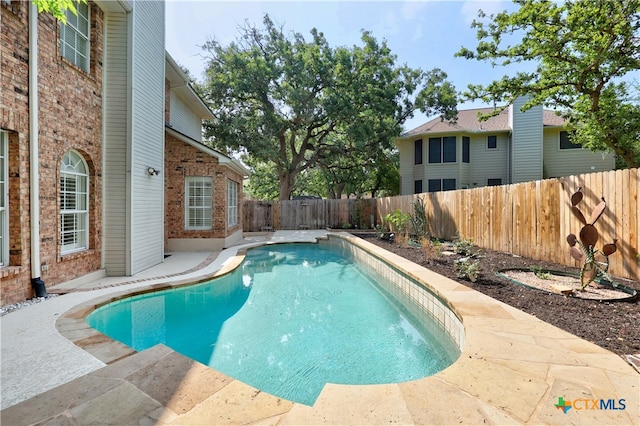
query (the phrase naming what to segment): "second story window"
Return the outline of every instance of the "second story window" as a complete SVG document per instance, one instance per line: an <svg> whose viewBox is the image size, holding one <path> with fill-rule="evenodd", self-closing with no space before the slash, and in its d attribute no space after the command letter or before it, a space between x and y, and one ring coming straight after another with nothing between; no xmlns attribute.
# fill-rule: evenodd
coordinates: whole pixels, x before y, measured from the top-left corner
<svg viewBox="0 0 640 426"><path fill-rule="evenodd" d="M490 149L497 149L497 136L495 135L491 135L487 137L487 148Z"/></svg>
<svg viewBox="0 0 640 426"><path fill-rule="evenodd" d="M89 36L89 5L84 3L76 3L77 15L68 10L65 12L67 19L67 24L61 24L60 33L60 43L61 55L68 60L84 71L89 72L89 53L90 49Z"/></svg>
<svg viewBox="0 0 640 426"><path fill-rule="evenodd" d="M561 131L560 134L560 149L574 149L581 148L581 145L577 144L574 144L571 140L571 135L566 131Z"/></svg>
<svg viewBox="0 0 640 426"><path fill-rule="evenodd" d="M415 165L419 165L423 164L423 148L422 139L420 139L414 141L414 163Z"/></svg>
<svg viewBox="0 0 640 426"><path fill-rule="evenodd" d="M456 136L450 136L446 137L429 138L429 163L456 163Z"/></svg>
<svg viewBox="0 0 640 426"><path fill-rule="evenodd" d="M466 136L462 136L462 150L463 148L462 155L462 162L465 163L470 163L470 138Z"/></svg>

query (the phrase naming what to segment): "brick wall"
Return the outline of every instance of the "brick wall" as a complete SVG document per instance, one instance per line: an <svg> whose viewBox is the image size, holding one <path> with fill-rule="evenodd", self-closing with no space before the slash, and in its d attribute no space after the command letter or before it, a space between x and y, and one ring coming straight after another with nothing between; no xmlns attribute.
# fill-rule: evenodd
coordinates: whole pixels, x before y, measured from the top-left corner
<svg viewBox="0 0 640 426"><path fill-rule="evenodd" d="M242 177L227 167L219 164L216 158L166 133L165 136L165 247L169 238L224 238L240 230L242 226L241 214L242 202ZM213 225L211 230L185 230L185 180L186 176L211 176L213 180ZM231 227L227 227L227 183L229 179L239 183L238 225Z"/></svg>
<svg viewBox="0 0 640 426"><path fill-rule="evenodd" d="M99 269L101 265L102 175L101 139L102 127L102 75L103 15L99 8L91 4L91 33L90 70L88 74L60 57L58 43L59 31L57 22L48 14L40 14L38 27L39 67L38 79L39 103L40 240L41 262L44 267L41 276L48 287ZM2 112L0 116L0 127L9 132L9 161L10 267L0 268L0 306L34 297L30 281L29 143L28 74L28 20L29 2L14 2L10 6L2 5L1 50ZM90 220L89 229L89 250L65 256L60 256L59 239L59 166L61 158L70 148L78 151L85 159L89 167Z"/></svg>

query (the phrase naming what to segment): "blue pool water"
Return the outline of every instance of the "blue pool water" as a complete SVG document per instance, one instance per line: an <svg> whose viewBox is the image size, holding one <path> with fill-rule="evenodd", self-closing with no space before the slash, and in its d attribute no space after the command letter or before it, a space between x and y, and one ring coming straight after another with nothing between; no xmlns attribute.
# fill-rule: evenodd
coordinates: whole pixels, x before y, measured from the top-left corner
<svg viewBox="0 0 640 426"><path fill-rule="evenodd" d="M374 280L356 263L340 253L340 249L314 244L268 245L250 250L243 264L232 273L205 283L127 298L104 306L93 312L86 320L92 327L138 351L162 343L187 356L257 388L283 398L309 405L313 404L325 383L352 384L373 384L402 382L429 376L449 366L459 355L458 348L448 335L432 323L425 323L424 316L419 322L409 309L393 298L379 279Z"/></svg>

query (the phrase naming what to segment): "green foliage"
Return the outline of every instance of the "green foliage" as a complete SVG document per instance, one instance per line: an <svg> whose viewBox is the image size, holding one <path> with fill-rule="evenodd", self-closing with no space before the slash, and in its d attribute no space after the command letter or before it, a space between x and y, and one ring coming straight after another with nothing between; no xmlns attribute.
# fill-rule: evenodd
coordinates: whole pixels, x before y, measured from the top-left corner
<svg viewBox="0 0 640 426"><path fill-rule="evenodd" d="M364 228L363 206L360 200L356 200L352 205L352 207L349 212L351 224L357 228Z"/></svg>
<svg viewBox="0 0 640 426"><path fill-rule="evenodd" d="M453 240L455 254L456 253L462 256L472 256L476 254L476 249L471 239L465 239L459 236Z"/></svg>
<svg viewBox="0 0 640 426"><path fill-rule="evenodd" d="M518 96L531 95L524 109L540 104L558 109L569 121L569 130L575 130L575 141L592 150L611 150L629 167L640 167L640 107L638 83L629 80L629 76L637 75L640 64L640 0L602 0L584 1L578 0L559 2L544 0L513 0L521 7L514 13L502 12L488 18L481 11L471 27L477 30L478 44L474 52L464 47L455 55L489 62L493 65L507 65L513 63L537 63L536 72L520 72L513 76L505 76L487 85L470 85L464 97L468 99L481 99L487 102L513 102Z"/></svg>
<svg viewBox="0 0 640 426"><path fill-rule="evenodd" d="M278 176L280 199L288 199L293 192L296 177L304 170L319 168L327 173L326 179L329 187L356 181L345 177L362 175L383 163L384 154L393 148L393 138L400 134L402 124L418 108L428 115L441 114L451 117L456 115L456 98L454 88L446 82L446 75L438 70L427 72L397 65L396 59L384 41L380 43L367 31L362 31L361 46L332 48L321 32L314 28L308 41L299 33L286 33L266 15L261 29L245 23L236 41L224 46L212 39L203 46L208 63L204 93L206 101L217 118L205 126L206 135L212 145L222 149L246 152L257 161L273 164ZM330 176L328 171L340 171L339 175Z"/></svg>
<svg viewBox="0 0 640 426"><path fill-rule="evenodd" d="M551 275L549 272L545 272L542 268L536 265L531 265L529 269L539 278L544 280L548 280L551 279Z"/></svg>
<svg viewBox="0 0 640 426"><path fill-rule="evenodd" d="M251 157L246 156L242 159L250 169L251 173L249 180L244 189L246 193L247 197L259 200L277 200L279 196L279 192L277 172L273 164L256 161Z"/></svg>
<svg viewBox="0 0 640 426"><path fill-rule="evenodd" d="M389 224L390 230L396 234L405 235L407 231L407 225L410 220L410 215L405 213L398 209L397 209L392 213L385 215L385 223Z"/></svg>
<svg viewBox="0 0 640 426"><path fill-rule="evenodd" d="M418 196L413 203L414 212L410 217L413 233L418 242L422 241L423 239L428 238L429 233L428 230L428 220L425 207L424 198Z"/></svg>
<svg viewBox="0 0 640 426"><path fill-rule="evenodd" d="M37 7L39 13L48 12L55 18L66 24L67 21L65 12L68 10L77 15L76 5L81 3L86 4L88 0L32 0Z"/></svg>
<svg viewBox="0 0 640 426"><path fill-rule="evenodd" d="M478 259L473 260L469 257L464 257L466 258L461 258L455 261L454 267L457 277L468 280L474 282L478 279L481 273L481 267Z"/></svg>

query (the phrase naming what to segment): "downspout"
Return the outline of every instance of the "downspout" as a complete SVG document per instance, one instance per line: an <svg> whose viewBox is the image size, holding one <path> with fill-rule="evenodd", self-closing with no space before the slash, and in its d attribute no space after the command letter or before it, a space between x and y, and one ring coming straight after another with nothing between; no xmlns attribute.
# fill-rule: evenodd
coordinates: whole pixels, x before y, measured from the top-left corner
<svg viewBox="0 0 640 426"><path fill-rule="evenodd" d="M39 144L38 135L39 131L38 122L39 116L38 85L38 14L37 7L33 2L29 2L29 54L29 91L28 95L29 109L30 163L30 226L31 283L37 297L47 297L45 285L40 276L41 267L40 258L40 232L39 219L40 215L39 194Z"/></svg>

